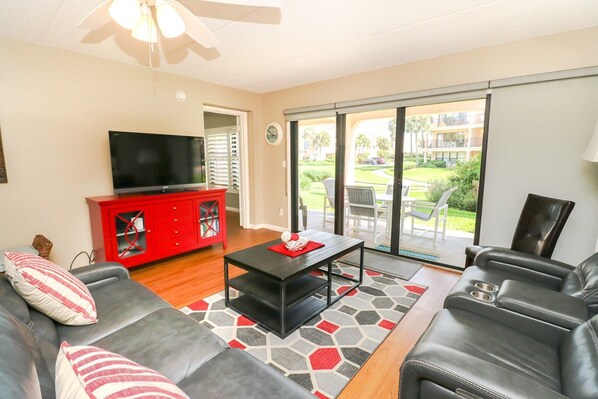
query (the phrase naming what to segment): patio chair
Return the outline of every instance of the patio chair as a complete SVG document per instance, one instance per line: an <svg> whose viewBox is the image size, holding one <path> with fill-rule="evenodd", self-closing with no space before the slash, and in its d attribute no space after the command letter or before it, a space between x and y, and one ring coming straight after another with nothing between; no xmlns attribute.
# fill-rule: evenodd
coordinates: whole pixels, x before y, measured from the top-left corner
<svg viewBox="0 0 598 399"><path fill-rule="evenodd" d="M323 211L323 227L326 227L326 222L334 222L334 219L327 219L327 210L329 207L332 211L333 218L334 216L335 189L335 178L328 178L321 181L325 188L326 194L324 198Z"/></svg>
<svg viewBox="0 0 598 399"><path fill-rule="evenodd" d="M391 195L393 194L394 186L392 183L388 183L386 187L386 193L387 195ZM401 195L404 196L408 196L408 194L410 186L408 185L403 185L402 188Z"/></svg>
<svg viewBox="0 0 598 399"><path fill-rule="evenodd" d="M347 229L347 232L352 231L360 231L361 226L361 221L365 220L368 224L373 223L374 244L376 244L379 233L377 227L379 218L386 218L385 211L376 205L376 195L373 186L355 186L349 185L345 187L347 198L347 212L346 216L347 224L350 220L354 220L354 226Z"/></svg>
<svg viewBox="0 0 598 399"><path fill-rule="evenodd" d="M444 192L436 203L420 201L414 202L411 211L403 212L401 216L401 232L403 231L404 227L405 218L411 217L411 233L412 235L415 229L414 225L415 219L425 222L435 219L433 241L433 246L436 248L439 224L442 222L442 239L445 240L446 226L448 218L448 206L447 201L452 193L457 190L457 186L452 188ZM422 211L421 208L429 210L427 211ZM427 229L423 231L428 231Z"/></svg>

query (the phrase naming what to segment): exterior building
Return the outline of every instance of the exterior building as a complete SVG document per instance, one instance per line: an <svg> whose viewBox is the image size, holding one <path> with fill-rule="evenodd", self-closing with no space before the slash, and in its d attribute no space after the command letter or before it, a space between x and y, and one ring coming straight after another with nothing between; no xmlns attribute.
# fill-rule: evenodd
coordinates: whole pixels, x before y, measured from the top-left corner
<svg viewBox="0 0 598 399"><path fill-rule="evenodd" d="M446 162L448 166L454 166L457 161L467 161L480 152L482 148L484 121L484 114L479 112L455 112L435 115L433 127L430 130L427 145L427 150L430 155L432 160L441 160Z"/></svg>

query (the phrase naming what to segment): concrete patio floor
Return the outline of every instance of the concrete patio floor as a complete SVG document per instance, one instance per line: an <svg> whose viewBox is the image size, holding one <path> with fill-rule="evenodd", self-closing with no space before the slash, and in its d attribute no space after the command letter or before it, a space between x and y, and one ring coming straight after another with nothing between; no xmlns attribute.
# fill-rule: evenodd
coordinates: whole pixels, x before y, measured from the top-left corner
<svg viewBox="0 0 598 399"><path fill-rule="evenodd" d="M439 232L436 247L433 246L433 230L428 232L423 233L419 231L415 231L414 235L409 234L410 230L410 221L405 228L400 244L400 248L438 256L437 262L461 268L463 268L465 263L465 247L473 244L473 234L460 231L446 230L446 235L443 241ZM382 219L378 221L377 227L379 234L375 244L373 237L372 226L368 228L366 222L361 222L361 227L359 231L351 230L345 233L348 236L363 239L367 248L375 248L379 245L383 245L390 246L390 237L386 235L386 221ZM328 214L327 221L323 227L323 212L309 208L306 228L311 229L330 232L332 233L334 228L332 216ZM299 229L303 230L302 220L300 213ZM421 228L426 227L416 223L415 226Z"/></svg>

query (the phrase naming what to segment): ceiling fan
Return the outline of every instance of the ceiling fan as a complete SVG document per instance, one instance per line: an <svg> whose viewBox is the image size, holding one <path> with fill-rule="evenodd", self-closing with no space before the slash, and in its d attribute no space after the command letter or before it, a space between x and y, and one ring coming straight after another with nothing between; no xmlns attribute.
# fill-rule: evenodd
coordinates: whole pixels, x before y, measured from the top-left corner
<svg viewBox="0 0 598 399"><path fill-rule="evenodd" d="M158 31L154 19L155 14L160 32L165 38L172 38L177 37L185 33L192 39L208 49L217 46L219 42L215 35L210 30L197 16L176 0L105 0L80 21L78 27L91 30L96 29L108 23L111 19L123 27L130 30L134 38L151 44L157 42ZM269 7L279 8L281 0L210 0L208 1L244 6Z"/></svg>

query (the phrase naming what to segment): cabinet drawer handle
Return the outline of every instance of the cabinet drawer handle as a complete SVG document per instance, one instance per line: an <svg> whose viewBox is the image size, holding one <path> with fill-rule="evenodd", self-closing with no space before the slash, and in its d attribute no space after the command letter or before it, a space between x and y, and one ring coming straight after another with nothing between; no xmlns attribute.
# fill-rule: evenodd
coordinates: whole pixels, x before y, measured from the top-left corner
<svg viewBox="0 0 598 399"><path fill-rule="evenodd" d="M178 222L178 219L174 219L174 222Z"/></svg>
<svg viewBox="0 0 598 399"><path fill-rule="evenodd" d="M173 206L172 209L175 210L178 208L175 206Z"/></svg>
<svg viewBox="0 0 598 399"><path fill-rule="evenodd" d="M174 233L174 234L178 234L179 232L175 230Z"/></svg>
<svg viewBox="0 0 598 399"><path fill-rule="evenodd" d="M178 241L177 243L175 243L176 246L180 246L179 245Z"/></svg>

